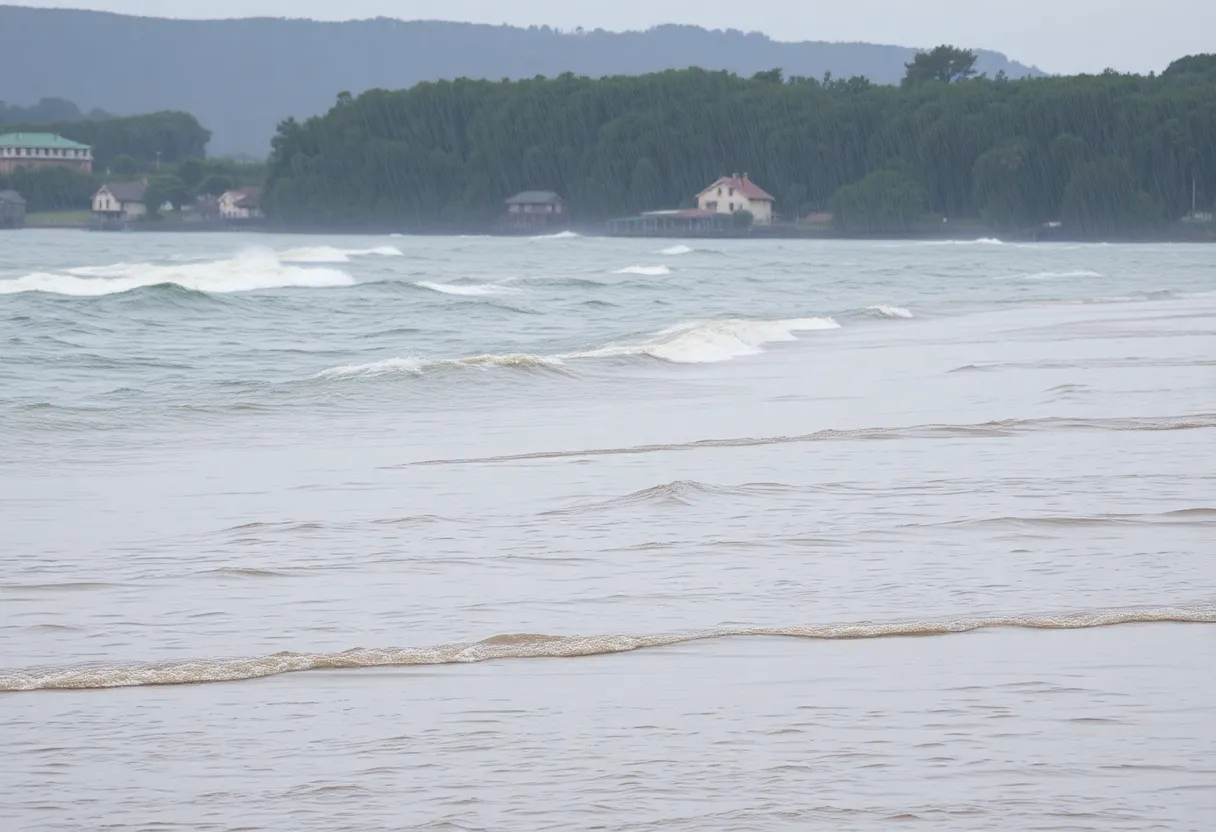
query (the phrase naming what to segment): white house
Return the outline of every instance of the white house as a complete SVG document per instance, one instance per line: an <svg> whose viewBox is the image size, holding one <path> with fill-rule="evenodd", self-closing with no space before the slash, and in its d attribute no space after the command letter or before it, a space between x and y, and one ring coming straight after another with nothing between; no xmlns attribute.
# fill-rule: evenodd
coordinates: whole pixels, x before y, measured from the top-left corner
<svg viewBox="0 0 1216 832"><path fill-rule="evenodd" d="M217 206L219 215L223 220L245 220L261 218L263 216L260 206L260 188L250 187L227 191L219 197Z"/></svg>
<svg viewBox="0 0 1216 832"><path fill-rule="evenodd" d="M741 176L722 177L700 193L697 198L698 209L726 214L731 214L746 210L753 215L755 224L766 225L772 223L774 198L760 187L751 181L746 173Z"/></svg>
<svg viewBox="0 0 1216 832"><path fill-rule="evenodd" d="M95 218L106 220L127 220L143 216L147 213L144 197L147 187L146 183L139 181L106 183L92 198L92 208Z"/></svg>

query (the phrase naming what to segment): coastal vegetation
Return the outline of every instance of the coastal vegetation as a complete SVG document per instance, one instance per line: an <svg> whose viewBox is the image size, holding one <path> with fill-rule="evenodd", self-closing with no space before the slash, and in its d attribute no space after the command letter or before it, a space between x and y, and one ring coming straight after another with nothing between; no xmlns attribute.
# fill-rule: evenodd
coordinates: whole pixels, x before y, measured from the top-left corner
<svg viewBox="0 0 1216 832"><path fill-rule="evenodd" d="M485 225L511 193L541 187L565 195L579 220L591 222L651 209L687 206L692 195L721 174L745 170L775 196L784 218L833 209L845 233L888 233L907 229L924 214L951 219L979 219L1000 230L1065 220L1076 232L1096 236L1152 227L1190 212L1193 200L1207 208L1216 194L1216 59L1204 55L1179 60L1161 75L1101 74L1016 80L975 74L975 55L944 46L911 60L902 86L882 86L863 78L789 77L775 69L750 77L693 69L594 80L570 75L513 82L461 80L419 84L407 90L342 94L325 116L282 122L274 139L263 203L270 218L284 225L350 227L389 225L422 229Z"/></svg>
<svg viewBox="0 0 1216 832"><path fill-rule="evenodd" d="M88 174L57 166L20 168L8 174L0 174L0 190L11 189L23 195L31 213L87 210L92 195L107 181L148 177L153 194L177 205L191 196L205 194L218 195L231 188L260 184L265 174L264 164L205 158L211 134L192 114L177 112L163 112L119 118L98 111L83 115L74 103L46 98L33 108L0 107L0 117L34 117L34 122L0 121L0 133L54 133L93 147L93 174ZM50 116L69 117L68 121L49 121Z"/></svg>

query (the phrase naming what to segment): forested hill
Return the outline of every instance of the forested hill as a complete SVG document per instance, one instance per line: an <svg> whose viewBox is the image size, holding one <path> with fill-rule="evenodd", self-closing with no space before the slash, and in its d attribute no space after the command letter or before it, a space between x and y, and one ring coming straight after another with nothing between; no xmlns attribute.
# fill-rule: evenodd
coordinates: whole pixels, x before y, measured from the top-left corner
<svg viewBox="0 0 1216 832"><path fill-rule="evenodd" d="M1106 75L1012 80L957 77L968 62L952 62L947 48L943 65L918 67L903 87L873 85L863 79L824 82L769 72L747 79L720 72L689 70L595 80L571 76L512 82L456 81L340 98L325 117L284 123L275 139L264 206L279 221L291 224L446 226L484 222L501 210L501 199L519 190L550 189L564 194L579 217L592 220L681 205L719 175L744 171L778 198L778 209L788 215L830 207L857 220L859 231L886 231L926 211L952 217L982 217L1003 228L1064 219L1097 235L1180 216L1190 208L1193 175L1205 207L1216 193L1216 56L1181 61L1161 76ZM871 216L894 207L901 216Z"/></svg>
<svg viewBox="0 0 1216 832"><path fill-rule="evenodd" d="M0 100L25 105L51 95L121 115L171 109L192 112L215 133L211 152L264 155L277 122L289 116L303 117L324 112L342 90L356 94L372 88L404 89L422 81L467 77L493 80L573 73L594 77L698 66L745 74L782 66L790 74L822 77L826 71L841 77L863 75L878 83L897 83L914 51L904 47L829 43L778 43L762 35L713 31L687 26L664 26L642 33L560 33L545 27L527 29L441 22L406 22L384 19L343 23L272 19L196 21L143 18L95 12L0 6ZM979 71L1016 77L1037 72L995 53L981 52Z"/></svg>

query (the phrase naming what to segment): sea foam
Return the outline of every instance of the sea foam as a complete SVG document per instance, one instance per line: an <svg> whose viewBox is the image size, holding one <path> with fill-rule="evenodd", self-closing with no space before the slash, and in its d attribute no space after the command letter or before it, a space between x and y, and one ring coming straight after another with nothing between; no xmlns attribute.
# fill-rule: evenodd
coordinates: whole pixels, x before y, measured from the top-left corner
<svg viewBox="0 0 1216 832"><path fill-rule="evenodd" d="M364 249L343 249L330 246L312 246L292 249L281 252L278 256L281 261L292 263L343 263L350 262L351 258L369 256L398 257L405 256L401 250L393 246L383 246Z"/></svg>
<svg viewBox="0 0 1216 832"><path fill-rule="evenodd" d="M647 357L678 364L716 363L763 352L763 346L768 343L796 341L799 333L837 329L840 325L831 318L800 318L776 320L729 319L692 322L669 328L636 343L611 344L600 348L552 355L510 354L431 359L409 358L393 358L360 364L338 366L321 371L315 377L323 379L373 377L394 374L421 375L435 370L484 369L503 367L559 369L568 363L601 359Z"/></svg>
<svg viewBox="0 0 1216 832"><path fill-rule="evenodd" d="M654 276L663 276L671 274L671 269L666 266L661 265L655 266L639 266L635 265L616 270L612 274L623 275Z"/></svg>
<svg viewBox="0 0 1216 832"><path fill-rule="evenodd" d="M727 319L689 322L664 330L651 338L636 344L614 345L572 356L590 358L629 356L646 356L680 364L715 363L762 352L764 344L797 340L797 333L837 329L840 325L833 319L821 317L773 320Z"/></svg>
<svg viewBox="0 0 1216 832"><path fill-rule="evenodd" d="M515 293L520 291L516 288L493 284L446 284L429 281L418 281L413 285L439 293L458 296L488 296Z"/></svg>
<svg viewBox="0 0 1216 832"><path fill-rule="evenodd" d="M1017 628L1031 631L1074 630L1145 624L1211 625L1216 622L1216 605L1203 604L1171 607L1097 610L1035 615L998 615L936 619L870 621L802 626L734 626L674 633L583 635L503 634L479 641L420 647L357 648L341 652L318 653L282 652L267 656L227 659L190 658L159 662L110 662L25 669L0 668L0 692L77 689L99 689L136 686L231 682L313 670L456 665L511 659L559 659L621 653L729 638L787 638L811 641L844 641L915 637L943 637L994 628Z"/></svg>
<svg viewBox="0 0 1216 832"><path fill-rule="evenodd" d="M910 319L914 318L914 314L910 310L901 307L886 305L877 305L868 307L866 311L879 317L895 319Z"/></svg>
<svg viewBox="0 0 1216 832"><path fill-rule="evenodd" d="M686 245L677 245L660 250L657 254L669 256L678 256L693 253L694 249Z"/></svg>
<svg viewBox="0 0 1216 832"><path fill-rule="evenodd" d="M354 285L354 278L342 271L330 268L306 268L284 263L272 253L249 252L227 260L191 263L138 263L73 269L62 272L42 272L0 282L0 294L35 292L84 297L110 295L158 285L176 285L189 290L210 293L228 293L296 287L305 288L325 288Z"/></svg>

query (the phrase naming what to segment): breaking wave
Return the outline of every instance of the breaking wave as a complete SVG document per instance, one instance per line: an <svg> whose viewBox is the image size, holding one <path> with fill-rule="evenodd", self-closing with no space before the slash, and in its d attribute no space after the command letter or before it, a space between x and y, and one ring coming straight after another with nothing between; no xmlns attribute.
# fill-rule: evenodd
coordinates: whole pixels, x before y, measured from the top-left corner
<svg viewBox="0 0 1216 832"><path fill-rule="evenodd" d="M830 318L801 318L769 321L740 319L697 321L666 329L648 340L637 344L613 345L569 357L597 358L629 356L646 356L680 364L715 363L762 352L762 347L767 343L796 341L798 333L838 329L840 325Z"/></svg>
<svg viewBox="0 0 1216 832"><path fill-rule="evenodd" d="M1036 281L1085 278L1099 278L1105 276L1098 272L1090 270L1072 270L1070 271L1054 272L1048 271L1033 273L1025 273L1014 275L1004 279Z"/></svg>
<svg viewBox="0 0 1216 832"><path fill-rule="evenodd" d="M796 341L798 333L836 329L840 327L832 318L806 318L770 321L735 319L693 322L670 328L636 344L615 344L592 350L546 355L516 354L475 356L452 359L393 358L363 364L334 367L322 371L315 377L328 379L377 376L398 373L417 375L440 369L507 367L532 367L557 368L573 361L614 358L647 357L680 364L715 363L760 353L766 343Z"/></svg>
<svg viewBox="0 0 1216 832"><path fill-rule="evenodd" d="M536 368L553 369L561 367L562 361L558 358L520 354L480 355L454 359L393 358L361 364L338 366L321 371L315 378L324 379L365 378L399 374L422 375L430 371L449 369L488 369L496 367Z"/></svg>
<svg viewBox="0 0 1216 832"><path fill-rule="evenodd" d="M514 288L495 284L446 284L428 281L418 281L413 285L439 293L458 296L489 296L513 293L520 290Z"/></svg>
<svg viewBox="0 0 1216 832"><path fill-rule="evenodd" d="M865 308L867 312L878 317L896 319L910 319L914 318L914 314L909 310L905 308L887 305L876 305Z"/></svg>
<svg viewBox="0 0 1216 832"><path fill-rule="evenodd" d="M943 636L997 628L1036 630L1077 630L1145 623L1216 624L1216 605L1104 610L1042 615L1019 615L885 622L865 622L798 627L728 627L672 634L580 636L529 634L502 635L475 642L426 647L357 648L337 653L282 652L257 658L179 660L159 663L97 663L64 667L0 670L0 691L7 692L232 682L313 670L427 666L476 663L502 659L566 658L616 654L693 642L733 638L789 638L823 641Z"/></svg>
<svg viewBox="0 0 1216 832"><path fill-rule="evenodd" d="M622 275L657 276L663 276L671 274L671 269L666 266L658 265L660 266L631 266L620 269L614 271L613 274Z"/></svg>
<svg viewBox="0 0 1216 832"><path fill-rule="evenodd" d="M0 281L0 295L34 292L83 297L105 296L153 286L174 285L193 291L209 293L227 293L286 288L322 288L354 285L355 279L341 270L325 268L307 268L286 264L272 253L255 252L242 254L227 260L191 263L140 263L72 269L60 273L50 272L35 273L14 279Z"/></svg>
<svg viewBox="0 0 1216 832"><path fill-rule="evenodd" d="M657 253L661 255L670 256L677 256L689 254L694 252L693 248L686 245L676 245L661 250Z"/></svg>
<svg viewBox="0 0 1216 832"><path fill-rule="evenodd" d="M581 238L580 234L570 231L564 231L547 235L540 235L530 238L532 241L553 240L560 240Z"/></svg>
<svg viewBox="0 0 1216 832"><path fill-rule="evenodd" d="M281 261L291 263L343 263L350 262L351 258L365 256L401 257L405 254L398 248L391 246L384 246L365 249L343 249L327 246L318 246L314 247L303 247L285 251L277 255Z"/></svg>

